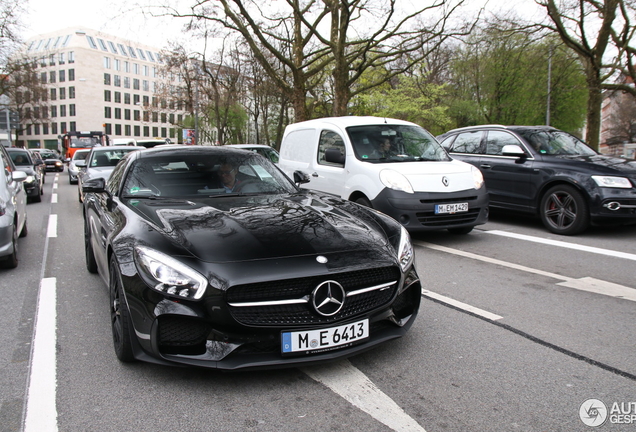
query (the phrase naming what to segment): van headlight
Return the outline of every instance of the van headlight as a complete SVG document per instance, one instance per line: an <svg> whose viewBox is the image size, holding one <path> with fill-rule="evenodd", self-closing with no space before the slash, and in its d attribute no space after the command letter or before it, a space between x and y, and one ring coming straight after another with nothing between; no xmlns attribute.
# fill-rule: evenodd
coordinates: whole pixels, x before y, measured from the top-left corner
<svg viewBox="0 0 636 432"><path fill-rule="evenodd" d="M474 188L477 190L481 188L484 184L484 180L482 172L476 167L472 165L471 166L471 170L473 178L474 184Z"/></svg>
<svg viewBox="0 0 636 432"><path fill-rule="evenodd" d="M629 179L622 177L604 176L595 175L591 177L596 183L599 187L618 188L632 188L632 185Z"/></svg>
<svg viewBox="0 0 636 432"><path fill-rule="evenodd" d="M404 272L410 267L413 262L414 258L414 253L409 233L404 227L401 227L401 233L399 246L398 251L398 259L402 272Z"/></svg>
<svg viewBox="0 0 636 432"><path fill-rule="evenodd" d="M135 260L138 269L144 280L148 281L150 286L155 290L167 295L179 298L191 300L199 300L205 292L208 283L205 277L193 269L169 256L150 248L142 246L135 246Z"/></svg>
<svg viewBox="0 0 636 432"><path fill-rule="evenodd" d="M402 174L396 171L388 169L385 169L380 172L379 176L380 180L385 187L396 190L401 191L408 193L414 193L412 186L406 177Z"/></svg>

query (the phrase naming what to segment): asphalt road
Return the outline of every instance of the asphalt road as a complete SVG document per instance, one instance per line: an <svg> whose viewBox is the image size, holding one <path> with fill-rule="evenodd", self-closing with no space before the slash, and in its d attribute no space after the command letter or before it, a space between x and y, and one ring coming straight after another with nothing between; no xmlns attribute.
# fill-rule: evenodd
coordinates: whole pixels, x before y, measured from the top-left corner
<svg viewBox="0 0 636 432"><path fill-rule="evenodd" d="M20 240L20 264L16 270L0 270L0 291L3 297L0 313L0 430L5 431L418 431L636 431L636 277L636 227L594 228L578 237L560 237L547 233L537 220L493 214L489 223L462 237L440 232L415 235L416 265L424 286L422 307L417 321L405 337L339 363L302 369L231 373L189 368L172 368L142 363L119 364L112 349L106 287L100 278L84 270L82 218L76 189L64 171L54 185L55 174L48 173L42 202L28 205L29 236ZM581 418L580 407L587 423L599 422L596 412L607 417L601 427L588 427Z"/></svg>

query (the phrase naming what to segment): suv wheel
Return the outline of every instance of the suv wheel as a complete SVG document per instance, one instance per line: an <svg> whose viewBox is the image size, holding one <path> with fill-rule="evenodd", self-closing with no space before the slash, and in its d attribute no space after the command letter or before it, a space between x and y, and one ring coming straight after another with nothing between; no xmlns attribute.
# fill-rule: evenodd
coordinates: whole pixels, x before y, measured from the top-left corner
<svg viewBox="0 0 636 432"><path fill-rule="evenodd" d="M550 231L557 234L566 235L572 235L577 234L585 230L589 225L589 213L588 206L582 194L572 186L564 185L559 185L549 189L542 198L540 208L540 217L545 227Z"/></svg>

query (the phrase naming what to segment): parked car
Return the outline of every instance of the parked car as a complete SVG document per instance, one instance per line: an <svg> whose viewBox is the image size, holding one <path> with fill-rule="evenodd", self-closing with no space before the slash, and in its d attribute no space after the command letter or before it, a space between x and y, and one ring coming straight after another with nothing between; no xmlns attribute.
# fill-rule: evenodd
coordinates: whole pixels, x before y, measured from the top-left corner
<svg viewBox="0 0 636 432"><path fill-rule="evenodd" d="M482 171L490 196L490 207L538 215L547 229L555 234L574 235L583 232L591 224L609 223L613 224L636 223L636 161L615 157L600 155L581 140L563 131L548 126L515 126L485 125L452 130L437 138L453 157L472 164Z"/></svg>
<svg viewBox="0 0 636 432"><path fill-rule="evenodd" d="M130 152L145 149L144 147L132 146L97 146L90 149L89 153L84 160L76 160L75 165L79 170L77 175L78 191L78 196L79 202L83 202L83 198L82 184L86 181L93 178L99 178L108 179L111 173L122 158Z"/></svg>
<svg viewBox="0 0 636 432"><path fill-rule="evenodd" d="M262 155L266 157L276 165L279 161L279 153L272 147L268 145L256 144L232 144L231 147L239 148L252 151Z"/></svg>
<svg viewBox="0 0 636 432"><path fill-rule="evenodd" d="M152 148L158 145L167 144L171 144L171 140L167 138L163 139L141 139L137 138L136 141L135 145L138 146L142 146L146 148Z"/></svg>
<svg viewBox="0 0 636 432"><path fill-rule="evenodd" d="M136 146L137 142L135 138L112 138L111 141L111 145L115 146L116 145Z"/></svg>
<svg viewBox="0 0 636 432"><path fill-rule="evenodd" d="M471 165L449 157L432 135L416 124L395 119L351 116L352 117L323 118L292 124L286 127L280 149L279 167L291 178L309 188L333 194L390 215L410 231L422 231L446 229L455 234L467 234L477 225L488 222L488 197L480 171Z"/></svg>
<svg viewBox="0 0 636 432"><path fill-rule="evenodd" d="M44 192L42 170L45 166L36 164L31 152L27 149L21 148L11 147L6 149L14 164L17 170L25 172L27 176L23 183L28 199L30 199L34 202L41 202L41 196Z"/></svg>
<svg viewBox="0 0 636 432"><path fill-rule="evenodd" d="M53 150L47 149L32 149L30 150L39 152L41 156L45 163L46 169L48 171L63 172L64 168L64 164L62 158L58 153Z"/></svg>
<svg viewBox="0 0 636 432"><path fill-rule="evenodd" d="M42 183L45 184L46 182L46 173L47 173L45 161L44 161L39 152L34 152L36 151L29 150L31 153L32 158L35 164L38 168L41 174L42 178Z"/></svg>
<svg viewBox="0 0 636 432"><path fill-rule="evenodd" d="M22 183L26 180L27 176L25 172L17 170L4 146L0 146L0 261L0 265L9 268L15 268L18 264L18 237L24 237L28 234L26 205L27 201L26 193Z"/></svg>
<svg viewBox="0 0 636 432"><path fill-rule="evenodd" d="M78 184L78 174L80 169L76 164L77 161L84 161L90 153L90 149L77 149L73 155L73 158L69 160L68 164L69 184Z"/></svg>
<svg viewBox="0 0 636 432"><path fill-rule="evenodd" d="M109 289L112 332L116 356L122 361L143 360L169 365L179 364L224 369L291 367L350 356L405 334L415 320L420 305L421 285L413 264L413 253L408 232L390 217L334 196L299 189L264 156L226 146L173 146L132 152L116 167L109 179L95 178L84 182L84 227L87 270L99 273ZM231 194L222 185L233 185Z"/></svg>

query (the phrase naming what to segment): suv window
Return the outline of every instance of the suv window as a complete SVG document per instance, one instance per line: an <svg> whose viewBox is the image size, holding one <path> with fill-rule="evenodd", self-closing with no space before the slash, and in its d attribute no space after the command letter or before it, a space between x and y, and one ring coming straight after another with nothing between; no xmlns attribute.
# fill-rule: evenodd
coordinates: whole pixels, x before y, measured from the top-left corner
<svg viewBox="0 0 636 432"><path fill-rule="evenodd" d="M486 143L486 155L502 155L502 150L505 145L519 145L523 150L523 146L518 139L511 134L507 132L501 131L488 131Z"/></svg>
<svg viewBox="0 0 636 432"><path fill-rule="evenodd" d="M480 154L480 147L483 131L475 131L473 132L467 132L459 134L455 140L453 145L452 152L463 153L476 154Z"/></svg>

